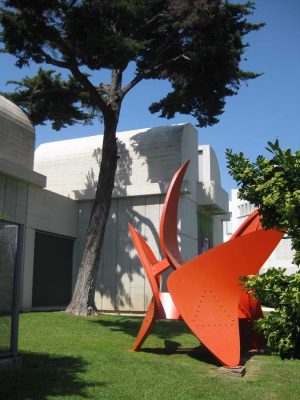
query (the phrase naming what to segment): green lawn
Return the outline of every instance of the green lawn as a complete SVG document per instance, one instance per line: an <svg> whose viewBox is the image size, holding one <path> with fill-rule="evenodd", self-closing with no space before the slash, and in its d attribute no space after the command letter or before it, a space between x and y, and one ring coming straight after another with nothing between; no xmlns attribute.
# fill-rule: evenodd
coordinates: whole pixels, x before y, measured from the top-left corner
<svg viewBox="0 0 300 400"><path fill-rule="evenodd" d="M246 400L300 399L300 361L281 361L277 356L257 355L246 361L246 376L242 378L225 377L219 374L217 364L205 351L197 348L198 343L181 322L163 321L157 323L153 333L146 341L144 351L136 353L128 352L141 322L141 318L105 316L93 317L85 319L55 312L56 313L33 313L20 315L20 348L24 367L12 373L0 375L0 400L82 399L113 400L131 399L187 400L191 399Z"/></svg>

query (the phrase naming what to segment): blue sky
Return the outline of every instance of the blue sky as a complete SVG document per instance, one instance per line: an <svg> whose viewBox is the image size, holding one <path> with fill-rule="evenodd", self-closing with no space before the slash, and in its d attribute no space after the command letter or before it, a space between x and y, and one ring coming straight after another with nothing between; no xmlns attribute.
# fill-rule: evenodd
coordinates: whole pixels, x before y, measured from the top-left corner
<svg viewBox="0 0 300 400"><path fill-rule="evenodd" d="M227 191L236 186L226 169L225 149L230 148L237 152L242 151L253 160L260 154L268 155L265 149L268 140L274 141L277 137L283 148L291 147L294 151L300 149L300 0L256 0L256 10L251 18L252 22L265 22L266 26L258 32L251 33L247 38L249 45L245 55L247 59L242 65L243 69L258 72L264 72L262 76L243 85L238 95L228 99L225 110L218 124L212 127L198 129L199 144L210 144L214 149L218 157L222 179L222 185ZM119 131L187 122L197 124L194 118L183 115L178 115L170 120L163 119L149 113L148 107L152 102L160 99L167 91L169 86L166 82L146 81L135 88L124 100L118 130ZM58 132L53 131L49 125L36 127L36 145L46 142L85 136L102 133L103 128L97 121L91 126L77 126L69 127ZM24 76L34 74L35 66L21 70L14 66L15 59L8 55L0 54L1 71L0 78L0 91L11 90L4 84L8 80L18 80Z"/></svg>

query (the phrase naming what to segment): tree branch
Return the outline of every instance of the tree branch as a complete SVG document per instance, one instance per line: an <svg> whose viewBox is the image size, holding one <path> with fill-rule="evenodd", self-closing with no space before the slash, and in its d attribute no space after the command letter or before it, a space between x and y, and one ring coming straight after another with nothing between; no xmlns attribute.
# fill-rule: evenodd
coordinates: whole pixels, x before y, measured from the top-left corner
<svg viewBox="0 0 300 400"><path fill-rule="evenodd" d="M49 64L62 68L69 69L69 64L66 62L58 60L55 59L44 51L42 49L42 53L44 57L46 62Z"/></svg>
<svg viewBox="0 0 300 400"><path fill-rule="evenodd" d="M179 60L181 58L185 59L183 60L192 61L189 57L184 54L181 54L177 56L162 63L155 65L152 66L148 68L142 72L136 75L135 78L124 87L123 88L121 92L122 92L122 97L123 97L135 86L142 80L147 77L147 75L154 71L155 71L165 66L169 63Z"/></svg>
<svg viewBox="0 0 300 400"><path fill-rule="evenodd" d="M86 74L82 73L79 68L76 57L73 53L69 48L60 34L59 35L59 42L62 50L62 54L66 57L67 61L63 61L57 60L44 51L43 52L44 57L46 62L53 65L70 70L73 75L83 86L90 95L91 99L95 106L99 108L103 115L107 114L108 108L106 103L99 92L95 86L91 83Z"/></svg>
<svg viewBox="0 0 300 400"><path fill-rule="evenodd" d="M107 105L106 103L98 92L96 87L92 84L86 75L81 72L76 62L70 62L69 64L69 68L73 75L84 87L91 96L92 102L99 107L103 115L107 113L108 109Z"/></svg>
<svg viewBox="0 0 300 400"><path fill-rule="evenodd" d="M117 101L117 102L122 99L122 92L121 88L122 82L122 70L120 69L113 69L112 72L112 76L111 83L109 91L110 99L111 102Z"/></svg>
<svg viewBox="0 0 300 400"><path fill-rule="evenodd" d="M162 63L157 64L157 58L151 65L151 66L144 71L136 75L133 80L126 85L122 90L122 97L123 97L135 86L142 80L147 77L147 75L153 71L157 70L165 65L169 63L177 60L181 58L182 57L185 59L190 59L183 53L173 58ZM157 50L157 54L159 55L158 59L161 59L164 53L176 42L176 38L174 38L174 31L173 34L173 39L171 42L171 38L169 34L165 39L160 45ZM153 19L153 20L160 16L161 16L161 14L157 14Z"/></svg>
<svg viewBox="0 0 300 400"><path fill-rule="evenodd" d="M144 71L143 73L136 74L135 78L124 87L123 87L121 91L122 97L123 97L135 86L141 81L145 78L146 75Z"/></svg>
<svg viewBox="0 0 300 400"><path fill-rule="evenodd" d="M93 103L98 106L103 114L106 112L107 106L105 102L102 98L96 87L90 82L86 75L81 72L74 57L75 56L71 56L71 52L68 51L68 56L70 61L62 61L55 59L44 51L43 50L43 54L47 63L58 67L68 69L79 82L83 85L86 90L91 96ZM71 57L73 58L71 62Z"/></svg>

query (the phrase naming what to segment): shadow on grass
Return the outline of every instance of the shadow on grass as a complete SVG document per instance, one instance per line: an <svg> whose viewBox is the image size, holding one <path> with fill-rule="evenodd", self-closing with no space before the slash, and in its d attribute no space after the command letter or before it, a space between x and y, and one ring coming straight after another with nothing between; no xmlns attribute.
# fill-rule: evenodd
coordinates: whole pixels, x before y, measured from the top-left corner
<svg viewBox="0 0 300 400"><path fill-rule="evenodd" d="M220 366L220 364L208 350L204 346L200 345L196 347L188 348L190 347L181 347L181 343L171 341L166 339L164 343L165 344L165 348L146 348L142 347L139 351L147 353L162 355L172 355L176 354L179 355L181 354L192 358L205 363L217 366Z"/></svg>
<svg viewBox="0 0 300 400"><path fill-rule="evenodd" d="M181 343L180 343L171 339L179 339L182 334L192 333L183 321L161 320L155 322L154 326L151 331L150 336L155 336L160 339L164 340L164 347L158 347L150 348L143 346L139 351L141 352L167 356L175 354L183 354L200 361L214 366L221 367L222 365L206 347L200 344L198 346L190 348L182 347ZM133 337L136 338L138 332L144 318L135 317L131 318L119 317L121 318L109 320L104 319L92 320L90 322L98 324L115 332L121 332ZM245 365L253 356L268 354L265 352L254 351L252 352L246 350L241 352L241 365Z"/></svg>
<svg viewBox="0 0 300 400"><path fill-rule="evenodd" d="M139 351L141 352L162 355L182 354L206 363L218 366L220 366L220 364L208 350L204 346L200 345L199 346L190 348L182 347L181 343L180 343L171 339L179 339L184 334L192 334L191 332L184 322L180 320L161 320L156 321L151 331L150 336L155 336L160 339L164 340L164 347L162 348L154 347L156 348L150 348L143 346ZM122 332L135 338L143 321L142 317L129 318L120 317L120 319L114 320L104 320L106 319L93 320L90 322L96 323L115 332Z"/></svg>
<svg viewBox="0 0 300 400"><path fill-rule="evenodd" d="M70 356L56 356L49 354L22 352L20 354L22 361L22 367L14 371L3 373L0 377L0 399L11 400L45 400L52 396L71 396L76 395L76 397L88 398L86 391L87 388L98 386L106 386L105 382L84 382L78 374L85 373L87 364L82 358Z"/></svg>
<svg viewBox="0 0 300 400"><path fill-rule="evenodd" d="M91 320L92 323L98 324L115 332L122 332L126 334L135 338L141 326L143 319L142 317L128 318L120 317L119 319L115 320L97 319L99 320ZM190 333L190 331L183 321L164 320L160 320L155 323L150 334L155 336L160 339L172 339L180 336L183 334Z"/></svg>
<svg viewBox="0 0 300 400"><path fill-rule="evenodd" d="M271 356L272 354L272 353L266 350L260 349L262 350L243 350L241 353L241 357L240 362L241 360L241 365L243 365L247 364L249 360L254 357L265 356Z"/></svg>
<svg viewBox="0 0 300 400"><path fill-rule="evenodd" d="M169 340L165 340L164 343L165 347L161 348L151 348L143 347L138 351L153 354L170 356L175 354L179 355L180 354L186 355L201 362L219 367L221 367L222 363L216 359L214 355L204 346L200 344L199 346L191 348L187 347L181 347L180 343ZM250 351L242 351L241 356L240 365L246 365L250 359L255 356L270 355L270 353L263 351L257 351L254 350Z"/></svg>

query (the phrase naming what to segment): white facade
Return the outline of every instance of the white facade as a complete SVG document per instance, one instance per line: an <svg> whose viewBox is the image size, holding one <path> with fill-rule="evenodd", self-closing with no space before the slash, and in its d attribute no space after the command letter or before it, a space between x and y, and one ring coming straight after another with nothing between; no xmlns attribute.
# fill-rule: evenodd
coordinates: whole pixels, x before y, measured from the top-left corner
<svg viewBox="0 0 300 400"><path fill-rule="evenodd" d="M77 237L77 204L68 198L44 189L46 185L46 176L33 171L35 136L34 128L25 114L11 102L0 96L0 213L3 219L9 223L17 224L22 231L22 274L21 297L21 308L25 310L32 310L32 300L34 277L35 237L38 232L67 237L73 239ZM1 241L0 243L0 254L1 252Z"/></svg>
<svg viewBox="0 0 300 400"><path fill-rule="evenodd" d="M161 211L165 195L173 175L184 161L191 160L183 183L178 222L179 242L183 258L188 259L194 257L203 246L199 244L199 220L207 219L210 238L209 248L222 242L222 220L227 217L228 207L228 197L221 187L217 161L210 146L197 146L197 131L191 124L177 125L118 133L119 159L111 210L107 226L99 269L96 293L96 305L100 310L111 311L137 312L146 310L152 294L128 232L128 223L131 222L143 235L157 256L160 257L159 240L158 234ZM94 196L99 169L102 135L45 144L36 149L35 162L35 170L47 176L47 189L76 200L78 207L78 238L75 245L76 260L74 269L76 270L83 250L85 233ZM198 180L203 174L201 170L205 170L205 183Z"/></svg>
<svg viewBox="0 0 300 400"><path fill-rule="evenodd" d="M238 189L233 189L231 192L232 199L229 203L229 209L231 216L230 221L224 222L224 241L227 241L247 217L255 210L255 206L244 200L238 199ZM266 271L269 267L280 268L286 268L288 274L292 273L297 272L297 266L292 263L294 252L291 248L291 239L283 238L279 244L273 252L269 258L262 267L260 271L261 273Z"/></svg>
<svg viewBox="0 0 300 400"><path fill-rule="evenodd" d="M179 242L183 258L188 260L200 252L222 242L223 220L228 218L228 195L221 187L220 173L216 157L209 145L198 146L197 130L190 124L177 125L118 133L119 159L111 209L106 229L96 286L96 305L100 311L145 312L152 295L150 288L128 232L128 222L132 223L145 239L159 258L160 254L158 233L160 218L164 197L174 173L185 160L190 159L190 164L183 182L178 217ZM96 186L99 168L102 140L102 135L43 144L36 149L33 169L34 130L24 113L5 99L0 99L5 106L0 113L0 130L5 147L0 147L0 213L4 214L5 220L19 224L24 231L22 287L22 309L26 310L46 308L57 308L65 306L75 280L84 244L84 239ZM17 152L11 152L7 135L10 129L17 134L12 135ZM3 126L8 127L7 123L12 123L12 127L2 130Z"/></svg>

